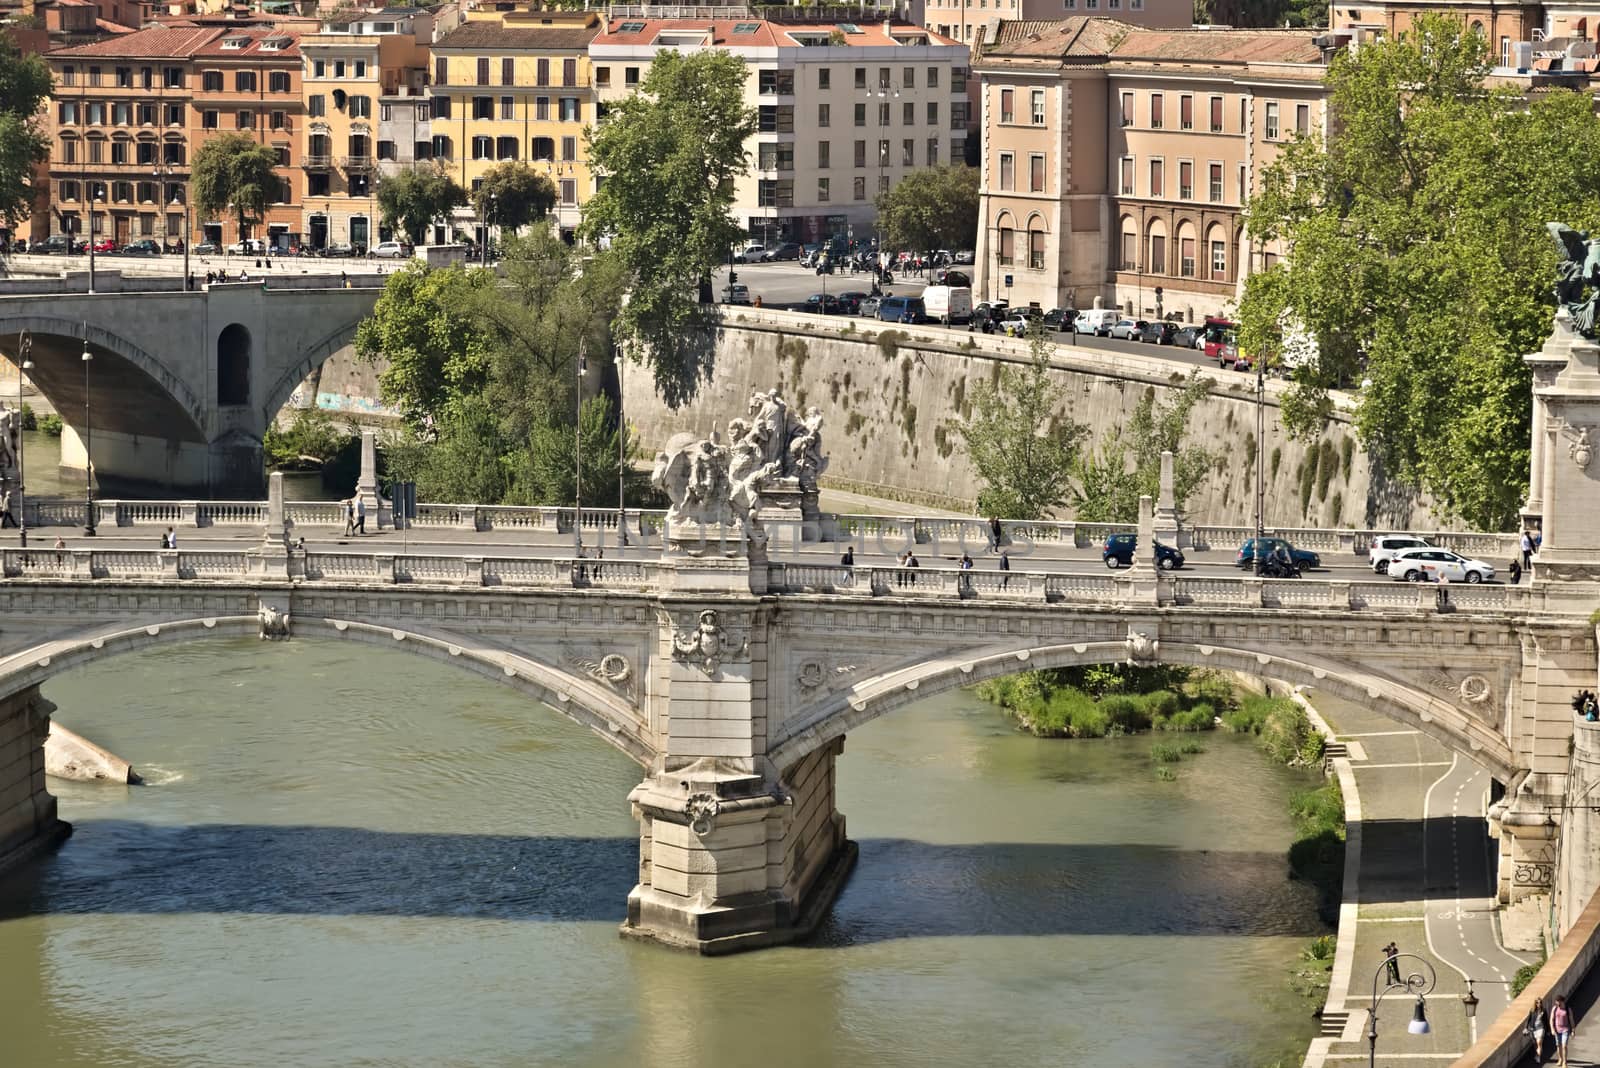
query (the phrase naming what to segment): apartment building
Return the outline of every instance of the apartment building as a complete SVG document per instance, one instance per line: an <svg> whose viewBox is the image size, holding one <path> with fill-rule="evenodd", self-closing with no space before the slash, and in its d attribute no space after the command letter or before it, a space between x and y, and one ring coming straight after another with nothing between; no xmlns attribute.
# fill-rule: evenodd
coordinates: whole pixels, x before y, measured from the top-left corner
<svg viewBox="0 0 1600 1068"><path fill-rule="evenodd" d="M1248 274L1271 264L1281 252L1275 245L1252 246L1245 237L1243 211L1262 171L1288 141L1299 134L1320 135L1327 122L1324 76L1330 47L1319 30L1144 29L1104 18L1073 18L1053 22L1003 23L973 65L982 80L984 155L976 285L985 297L1056 307L1118 307L1139 317L1167 316L1190 322L1228 310Z"/></svg>
<svg viewBox="0 0 1600 1068"><path fill-rule="evenodd" d="M486 172L503 161L524 160L549 177L559 193L555 219L564 235L573 232L594 186L586 158L583 130L596 119L595 89L591 72L590 44L602 30L599 13L519 10L481 10L468 13L467 21L439 38L431 47L431 153L466 190L476 189ZM463 209L455 221L459 227L476 232L471 209Z"/></svg>
<svg viewBox="0 0 1600 1068"><path fill-rule="evenodd" d="M659 50L726 49L748 62L745 102L759 113L759 129L748 145L752 169L736 183L733 211L757 242L812 241L831 235L865 235L875 218L874 198L914 169L962 160L967 132L967 48L952 39L911 24L780 22L752 19L613 19L589 46L600 107L633 92Z"/></svg>
<svg viewBox="0 0 1600 1068"><path fill-rule="evenodd" d="M381 162L398 158L397 131L409 136L404 148L409 159L417 158L417 111L427 112L429 105L421 93L428 57L429 18L400 8L361 13L347 22L328 23L318 32L301 38L305 116L302 163L305 174L304 243L313 250L341 244L364 250L385 237L375 195ZM412 129L397 127L393 119L397 107L404 119L409 113ZM431 158L431 134L422 156ZM403 96L399 103L385 102Z"/></svg>
<svg viewBox="0 0 1600 1068"><path fill-rule="evenodd" d="M1138 25L1154 27L1185 28L1193 22L1193 0L927 0L921 23L942 35L972 46L982 42L986 26L999 20L1027 22L1042 21L1077 15L1107 17Z"/></svg>

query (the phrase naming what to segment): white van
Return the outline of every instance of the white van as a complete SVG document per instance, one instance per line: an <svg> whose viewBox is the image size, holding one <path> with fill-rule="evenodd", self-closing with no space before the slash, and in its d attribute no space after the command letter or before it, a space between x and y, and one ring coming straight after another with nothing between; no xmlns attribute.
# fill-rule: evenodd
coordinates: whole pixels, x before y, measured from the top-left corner
<svg viewBox="0 0 1600 1068"><path fill-rule="evenodd" d="M926 286L922 294L926 314L934 321L950 324L965 324L971 320L973 308L970 288L941 285Z"/></svg>
<svg viewBox="0 0 1600 1068"><path fill-rule="evenodd" d="M1120 319L1120 313L1114 309L1090 309L1079 313L1074 322L1075 333L1109 336L1110 328Z"/></svg>

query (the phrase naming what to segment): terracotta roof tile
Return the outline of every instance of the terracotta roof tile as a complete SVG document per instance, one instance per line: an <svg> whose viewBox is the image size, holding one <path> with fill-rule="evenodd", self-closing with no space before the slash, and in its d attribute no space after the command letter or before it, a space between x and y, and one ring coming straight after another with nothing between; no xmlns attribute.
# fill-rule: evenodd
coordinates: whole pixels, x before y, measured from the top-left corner
<svg viewBox="0 0 1600 1068"><path fill-rule="evenodd" d="M164 58L187 58L222 34L222 30L213 28L152 26L123 35L82 45L65 47L48 52L49 57Z"/></svg>
<svg viewBox="0 0 1600 1068"><path fill-rule="evenodd" d="M586 47L599 31L599 25L584 27L506 27L496 21L481 20L466 22L450 32L432 46L435 50L460 48L490 51L528 50L580 50Z"/></svg>
<svg viewBox="0 0 1600 1068"><path fill-rule="evenodd" d="M1058 20L1006 20L999 23L992 44L982 44L981 51L984 56L1005 57L1058 58L1062 59L1104 57L1109 53L1115 41L1136 28L1130 24L1104 17L1077 16Z"/></svg>
<svg viewBox="0 0 1600 1068"><path fill-rule="evenodd" d="M245 57L270 61L281 59L296 59L300 58L298 30L276 26L249 26L235 29L218 31L215 39L197 50L196 55L211 58ZM226 42L245 37L245 44L241 47L228 47ZM271 49L262 48L263 43L269 41L281 42L278 48Z"/></svg>
<svg viewBox="0 0 1600 1068"><path fill-rule="evenodd" d="M1327 31L1319 29L1211 29L1161 30L1140 28L1132 31L1119 41L1111 54L1114 60L1139 59L1229 64L1244 63L1279 63L1322 64L1322 49L1314 42Z"/></svg>
<svg viewBox="0 0 1600 1068"><path fill-rule="evenodd" d="M664 32L679 40L685 34L697 34L703 44L709 36L709 43L718 47L799 47L794 35L830 34L844 23L788 23L751 18L745 19L612 19L594 41L597 45L620 46L647 46L657 44ZM959 45L957 41L920 26L909 24L894 24L886 30L882 22L861 21L853 24L859 32L844 35L844 47L893 46L899 37L924 36L931 45ZM752 32L734 33L737 26L754 26Z"/></svg>

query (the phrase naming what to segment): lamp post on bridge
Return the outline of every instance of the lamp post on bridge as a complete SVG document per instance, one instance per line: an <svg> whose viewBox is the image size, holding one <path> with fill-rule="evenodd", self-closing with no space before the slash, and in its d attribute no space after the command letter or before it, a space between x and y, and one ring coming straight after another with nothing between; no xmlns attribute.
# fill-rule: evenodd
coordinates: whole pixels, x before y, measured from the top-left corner
<svg viewBox="0 0 1600 1068"><path fill-rule="evenodd" d="M90 385L90 365L93 358L87 339L87 321L83 326L84 348L81 357L84 375L85 440L86 512L85 535L92 537L96 535L96 522L93 486L92 445L92 415Z"/></svg>
<svg viewBox="0 0 1600 1068"><path fill-rule="evenodd" d="M30 331L24 330L19 333L17 400L17 453L18 475L17 483L18 509L17 516L20 544L24 550L27 546L27 536L25 490L24 440L21 414L23 405L22 380L25 372L33 368L31 357L32 340Z"/></svg>
<svg viewBox="0 0 1600 1068"><path fill-rule="evenodd" d="M1396 954L1381 963L1374 975L1372 999L1369 1008L1367 1035L1369 1046L1369 1068L1375 1068L1375 1052L1378 1035L1377 1014L1380 997L1396 990L1402 990L1415 996L1413 1016L1407 1028L1409 1034L1422 1035L1429 1034L1431 1029L1427 1019L1424 998L1436 986L1436 974L1432 964L1416 954ZM1398 962L1402 957L1416 960L1426 973L1415 971L1402 978L1389 980L1380 993L1379 984L1386 971L1392 968L1395 976L1399 975ZM1476 1009L1476 1000L1469 1002L1463 999L1470 1012Z"/></svg>
<svg viewBox="0 0 1600 1068"><path fill-rule="evenodd" d="M582 462L581 452L582 438L581 418L583 381L586 375L586 339L580 335L579 349L576 366L575 391L575 506L573 526L575 540L580 552L582 548L581 519L581 484Z"/></svg>

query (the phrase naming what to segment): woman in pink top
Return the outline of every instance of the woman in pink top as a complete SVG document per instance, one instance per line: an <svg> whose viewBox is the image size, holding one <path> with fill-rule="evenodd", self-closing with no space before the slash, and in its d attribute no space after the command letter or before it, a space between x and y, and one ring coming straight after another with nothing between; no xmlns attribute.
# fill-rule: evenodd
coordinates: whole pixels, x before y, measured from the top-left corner
<svg viewBox="0 0 1600 1068"><path fill-rule="evenodd" d="M1568 1063L1567 1057L1568 1043L1575 1024L1575 1019L1564 997L1558 996L1550 1013L1550 1022L1556 1044L1558 1059L1557 1063L1564 1068Z"/></svg>

